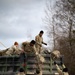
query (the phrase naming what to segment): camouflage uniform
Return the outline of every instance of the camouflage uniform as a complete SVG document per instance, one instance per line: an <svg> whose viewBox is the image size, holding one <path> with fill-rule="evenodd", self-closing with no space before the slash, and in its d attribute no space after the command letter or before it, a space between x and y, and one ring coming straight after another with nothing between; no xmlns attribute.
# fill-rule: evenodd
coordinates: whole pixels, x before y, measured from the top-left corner
<svg viewBox="0 0 75 75"><path fill-rule="evenodd" d="M38 35L35 37L36 44L35 45L38 52L39 54L42 49L43 38Z"/></svg>
<svg viewBox="0 0 75 75"><path fill-rule="evenodd" d="M6 55L6 52L10 49L8 48L4 50L1 50L0 52L0 56Z"/></svg>
<svg viewBox="0 0 75 75"><path fill-rule="evenodd" d="M22 50L21 48L17 46L15 49L14 54L19 54L23 51Z"/></svg>
<svg viewBox="0 0 75 75"><path fill-rule="evenodd" d="M57 50L55 50L51 52L51 55L52 59L55 59L60 57L60 52Z"/></svg>
<svg viewBox="0 0 75 75"><path fill-rule="evenodd" d="M31 46L30 43L31 42L23 42L22 45L23 50L24 48L25 53L33 53L34 52L35 54L36 50L35 46Z"/></svg>
<svg viewBox="0 0 75 75"><path fill-rule="evenodd" d="M6 55L12 55L16 47L13 45L14 46L10 47L6 53Z"/></svg>
<svg viewBox="0 0 75 75"><path fill-rule="evenodd" d="M7 52L6 51L6 55L18 54L22 53L21 52L21 50L18 46L14 45L10 48L9 48Z"/></svg>

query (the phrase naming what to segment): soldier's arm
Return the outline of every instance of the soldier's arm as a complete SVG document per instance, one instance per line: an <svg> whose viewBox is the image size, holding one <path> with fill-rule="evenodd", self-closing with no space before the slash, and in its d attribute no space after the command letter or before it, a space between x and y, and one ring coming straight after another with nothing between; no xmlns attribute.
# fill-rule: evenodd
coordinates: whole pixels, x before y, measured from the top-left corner
<svg viewBox="0 0 75 75"><path fill-rule="evenodd" d="M63 68L67 68L66 67L63 63L62 66Z"/></svg>
<svg viewBox="0 0 75 75"><path fill-rule="evenodd" d="M48 44L44 42L42 37L42 44L46 45Z"/></svg>
<svg viewBox="0 0 75 75"><path fill-rule="evenodd" d="M33 52L37 55L37 51L35 45L33 48Z"/></svg>
<svg viewBox="0 0 75 75"><path fill-rule="evenodd" d="M38 38L38 36L36 36L35 39L36 43L40 46L43 46L37 41L39 41Z"/></svg>
<svg viewBox="0 0 75 75"><path fill-rule="evenodd" d="M42 44L47 45L47 43L43 42L42 43Z"/></svg>
<svg viewBox="0 0 75 75"><path fill-rule="evenodd" d="M62 71L56 63L56 67L57 69L59 74L62 74Z"/></svg>

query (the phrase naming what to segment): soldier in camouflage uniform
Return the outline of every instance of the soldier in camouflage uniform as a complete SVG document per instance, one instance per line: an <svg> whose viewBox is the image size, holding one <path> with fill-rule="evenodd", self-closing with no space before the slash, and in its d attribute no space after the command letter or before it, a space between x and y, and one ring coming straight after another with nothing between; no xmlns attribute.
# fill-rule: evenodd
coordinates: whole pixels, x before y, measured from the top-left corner
<svg viewBox="0 0 75 75"><path fill-rule="evenodd" d="M31 42L27 42L27 41L22 43L22 48L23 48L25 53L33 53L34 52L35 54L36 50L35 45L35 41L33 39Z"/></svg>
<svg viewBox="0 0 75 75"><path fill-rule="evenodd" d="M35 45L38 52L39 54L41 52L42 48L42 44L47 45L47 44L43 42L43 37L42 36L44 32L43 31L39 31L41 32L35 37L36 45Z"/></svg>
<svg viewBox="0 0 75 75"><path fill-rule="evenodd" d="M8 49L8 51L6 51L6 55L11 55L16 54L20 54L22 50L19 46L18 42L15 42L13 46Z"/></svg>
<svg viewBox="0 0 75 75"><path fill-rule="evenodd" d="M30 42L24 42L22 43L23 47L25 53L30 53L34 52L35 56L36 54L36 59L37 63L36 66L37 68L40 72L38 74L36 73L38 75L42 75L42 63L44 60L44 59L37 51L36 47L35 46L36 42L33 40Z"/></svg>

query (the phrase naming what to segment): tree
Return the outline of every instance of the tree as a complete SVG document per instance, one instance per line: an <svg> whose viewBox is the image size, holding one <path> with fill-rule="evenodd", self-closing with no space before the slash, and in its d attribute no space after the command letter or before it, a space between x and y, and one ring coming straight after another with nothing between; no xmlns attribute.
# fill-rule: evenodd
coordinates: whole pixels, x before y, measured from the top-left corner
<svg viewBox="0 0 75 75"><path fill-rule="evenodd" d="M72 29L75 28L74 24L75 22L74 18L75 16L75 1L73 0L59 0L61 1L57 1L56 4L57 9L56 12L56 17L60 22L59 23L64 30L64 32L65 32L69 35L67 35L69 38L69 40L72 38ZM70 41L69 42L71 52L72 50L72 42ZM61 25L61 23L62 23L62 24ZM64 29L64 27L65 27L65 28Z"/></svg>
<svg viewBox="0 0 75 75"><path fill-rule="evenodd" d="M46 7L45 13L46 15L44 19L44 22L46 26L46 28L48 32L48 37L50 38L49 42L51 46L51 42L53 45L54 50L56 47L56 43L57 35L57 31L56 33L57 28L55 24L55 17L54 19L55 15L54 13L53 15L54 11L52 9L54 8L50 6L52 5L48 3L47 2ZM52 42L53 40L53 44ZM51 39L52 39L52 40L51 41Z"/></svg>
<svg viewBox="0 0 75 75"><path fill-rule="evenodd" d="M47 29L49 33L48 34L50 38L51 35L49 34L52 34L54 38L52 39L54 39L54 43L55 47L54 49L59 49L60 51L64 56L64 61L66 65L69 69L69 71L70 75L71 75L75 74L75 66L74 68L75 64L74 62L75 62L74 58L75 60L75 49L74 51L75 47L75 42L73 36L74 38L73 31L75 28L75 1L73 0L57 0L53 6L53 7L52 9L50 5L47 5L46 16L45 20L47 25L48 29ZM50 12L52 12L52 19L50 16ZM51 31L49 30L52 29Z"/></svg>

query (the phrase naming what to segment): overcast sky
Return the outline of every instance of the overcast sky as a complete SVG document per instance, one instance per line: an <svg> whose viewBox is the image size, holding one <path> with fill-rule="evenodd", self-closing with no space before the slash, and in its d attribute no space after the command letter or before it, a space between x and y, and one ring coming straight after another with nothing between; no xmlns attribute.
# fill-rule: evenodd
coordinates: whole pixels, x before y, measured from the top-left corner
<svg viewBox="0 0 75 75"><path fill-rule="evenodd" d="M20 43L24 41L30 40L29 41L35 38L35 37L39 32L40 30L44 30L45 32L45 34L43 36L45 42L48 42L45 27L44 29L44 24L42 20L42 18L46 17L45 16L45 12L44 12L46 5L46 1L48 0L0 0L0 42L1 42L7 47L8 47L12 46L15 41L18 41ZM0 49L3 49L4 48L0 43Z"/></svg>

